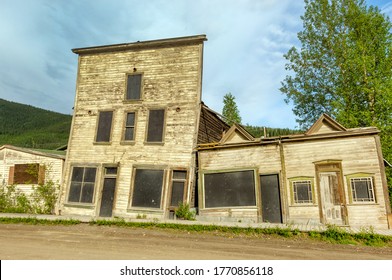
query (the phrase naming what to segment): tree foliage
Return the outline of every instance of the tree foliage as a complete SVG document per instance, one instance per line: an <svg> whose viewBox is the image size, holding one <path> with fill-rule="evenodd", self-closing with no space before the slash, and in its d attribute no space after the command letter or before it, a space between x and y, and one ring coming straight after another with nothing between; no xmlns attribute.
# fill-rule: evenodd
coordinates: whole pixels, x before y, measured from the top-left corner
<svg viewBox="0 0 392 280"><path fill-rule="evenodd" d="M392 25L388 18L376 7L367 7L363 0L305 0L305 13L302 17L304 30L298 33L298 37L301 43L301 50L292 47L284 57L289 61L285 67L295 75L286 77L282 84L281 90L286 96L286 102L293 101L294 105L294 112L297 116L300 125L305 127L311 124L324 112L329 114L347 127L353 127L373 125L384 127L390 123L392 103L392 37L390 32Z"/></svg>
<svg viewBox="0 0 392 280"><path fill-rule="evenodd" d="M241 119L240 114L235 101L235 97L230 93L228 93L224 95L223 101L224 105L223 107L222 114L225 119L225 121L230 125L234 125L232 124L236 123L240 124L242 120Z"/></svg>
<svg viewBox="0 0 392 280"><path fill-rule="evenodd" d="M384 157L391 162L392 158L392 40L391 30L392 26L389 18L380 11L377 7L367 6L365 0L305 0L305 13L301 18L303 22L303 30L297 34L301 45L300 49L292 47L285 56L287 60L286 69L291 72L282 83L281 92L286 95L286 102L293 102L294 107L293 111L301 128L304 129L314 122L323 113L327 113L347 128L356 127L377 126L381 131L381 138ZM392 176L389 176L389 185L392 186Z"/></svg>

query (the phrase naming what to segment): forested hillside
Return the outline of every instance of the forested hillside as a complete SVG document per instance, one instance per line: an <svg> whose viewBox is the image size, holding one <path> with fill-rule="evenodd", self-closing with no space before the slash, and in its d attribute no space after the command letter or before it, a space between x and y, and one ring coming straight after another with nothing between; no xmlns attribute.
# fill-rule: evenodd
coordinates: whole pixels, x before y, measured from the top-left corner
<svg viewBox="0 0 392 280"><path fill-rule="evenodd" d="M72 117L71 115L66 115L13 102L0 99L0 145L8 144L23 147L42 149L54 149L67 144L69 135Z"/></svg>
<svg viewBox="0 0 392 280"><path fill-rule="evenodd" d="M265 130L266 137L270 137L287 135L298 134L302 133L302 131L293 129L285 128L274 128L266 127ZM245 125L245 129L255 137L260 137L264 136L264 127Z"/></svg>

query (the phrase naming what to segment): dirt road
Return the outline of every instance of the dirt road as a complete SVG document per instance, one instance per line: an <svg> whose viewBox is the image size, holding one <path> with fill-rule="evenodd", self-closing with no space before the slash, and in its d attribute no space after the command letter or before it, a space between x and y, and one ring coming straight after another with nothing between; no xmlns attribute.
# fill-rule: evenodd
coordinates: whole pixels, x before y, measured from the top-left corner
<svg viewBox="0 0 392 280"><path fill-rule="evenodd" d="M336 245L307 239L271 237L239 237L221 236L211 233L190 233L181 231L94 226L83 224L68 226L63 226L8 224L0 224L0 259L25 260L33 259L44 260L54 259L58 260L81 259L97 260L102 259L121 260L154 260L161 259L168 260L181 259L185 260L222 259L256 259L285 260L298 259L302 260L311 259L319 259L323 260L334 259L392 259L392 248L381 248L347 245Z"/></svg>

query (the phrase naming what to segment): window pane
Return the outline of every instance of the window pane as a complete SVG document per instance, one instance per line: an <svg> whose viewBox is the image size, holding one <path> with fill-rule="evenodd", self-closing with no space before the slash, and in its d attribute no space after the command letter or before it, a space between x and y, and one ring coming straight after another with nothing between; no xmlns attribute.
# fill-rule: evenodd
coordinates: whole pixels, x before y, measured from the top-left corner
<svg viewBox="0 0 392 280"><path fill-rule="evenodd" d="M164 171L160 170L136 169L132 202L132 206L137 207L160 208L161 204L161 197Z"/></svg>
<svg viewBox="0 0 392 280"><path fill-rule="evenodd" d="M312 200L311 182L309 181L294 181L293 184L294 197L295 203L310 203L314 202Z"/></svg>
<svg viewBox="0 0 392 280"><path fill-rule="evenodd" d="M111 129L113 113L112 111L108 111L104 112L100 112L99 115L99 120L98 127L97 131L96 142L108 142L110 141Z"/></svg>
<svg viewBox="0 0 392 280"><path fill-rule="evenodd" d="M95 186L96 168L82 167L74 167L72 172L72 176L69 193L68 200L70 202L92 203L93 199L94 189Z"/></svg>
<svg viewBox="0 0 392 280"><path fill-rule="evenodd" d="M91 203L93 200L94 187L94 183L84 183L83 186L82 190L81 201L79 202L86 203Z"/></svg>
<svg viewBox="0 0 392 280"><path fill-rule="evenodd" d="M128 75L127 88L127 100L138 100L140 99L141 85L141 79L142 75L140 74L136 75Z"/></svg>
<svg viewBox="0 0 392 280"><path fill-rule="evenodd" d="M132 127L127 127L125 130L125 140L131 141L134 140L134 128Z"/></svg>
<svg viewBox="0 0 392 280"><path fill-rule="evenodd" d="M133 112L129 113L127 113L127 119L126 124L127 128L129 126L134 126L135 118L135 113Z"/></svg>
<svg viewBox="0 0 392 280"><path fill-rule="evenodd" d="M116 175L117 173L117 167L108 167L104 169L106 170L105 171L107 175Z"/></svg>
<svg viewBox="0 0 392 280"><path fill-rule="evenodd" d="M74 182L82 182L83 180L83 178L84 168L80 167L74 167L73 170L72 174L72 178L71 181Z"/></svg>
<svg viewBox="0 0 392 280"><path fill-rule="evenodd" d="M80 197L81 189L82 184L78 182L71 182L69 195L68 200L70 202L79 202Z"/></svg>
<svg viewBox="0 0 392 280"><path fill-rule="evenodd" d="M163 110L150 110L149 114L148 131L147 138L147 142L162 142L163 138L163 134L164 118L165 111Z"/></svg>
<svg viewBox="0 0 392 280"><path fill-rule="evenodd" d="M96 168L85 168L84 182L93 182L93 183L95 182L96 172Z"/></svg>
<svg viewBox="0 0 392 280"><path fill-rule="evenodd" d="M354 201L359 202L364 201L362 202L370 201L374 201L373 189L372 187L371 178L359 178L357 179L352 179L352 189L353 197Z"/></svg>
<svg viewBox="0 0 392 280"><path fill-rule="evenodd" d="M250 171L245 171L221 173L206 174L204 175L205 191L205 204L207 208L212 207L246 206L252 206L256 205L255 192L254 170L248 170Z"/></svg>
<svg viewBox="0 0 392 280"><path fill-rule="evenodd" d="M170 206L179 206L179 203L183 203L184 189L184 182L173 182L172 187L172 193Z"/></svg>
<svg viewBox="0 0 392 280"><path fill-rule="evenodd" d="M180 179L185 180L187 175L187 171L173 171L173 179Z"/></svg>
<svg viewBox="0 0 392 280"><path fill-rule="evenodd" d="M293 182L294 190L294 195L295 203L312 203L312 189L310 181L301 181L297 182Z"/></svg>

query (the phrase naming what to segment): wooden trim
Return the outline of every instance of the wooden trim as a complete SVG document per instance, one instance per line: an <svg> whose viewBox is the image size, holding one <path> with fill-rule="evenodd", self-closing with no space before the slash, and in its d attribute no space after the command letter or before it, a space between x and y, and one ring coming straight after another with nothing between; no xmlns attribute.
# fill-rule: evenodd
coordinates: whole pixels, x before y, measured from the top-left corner
<svg viewBox="0 0 392 280"><path fill-rule="evenodd" d="M122 51L143 49L165 47L185 45L200 44L207 40L206 35L196 35L194 36L183 37L164 39L154 40L130 43L117 44L91 47L83 48L76 48L71 50L76 54L82 55L99 53L112 52L117 52Z"/></svg>
<svg viewBox="0 0 392 280"><path fill-rule="evenodd" d="M375 141L378 158L380 171L382 186L385 202L386 213L391 215L391 209L389 193L388 189L388 185L386 177L384 162L382 154L381 143L379 135L375 135L374 137Z"/></svg>
<svg viewBox="0 0 392 280"><path fill-rule="evenodd" d="M14 166L10 166L9 170L8 181L8 185L13 185L14 183L14 178L15 168Z"/></svg>
<svg viewBox="0 0 392 280"><path fill-rule="evenodd" d="M138 72L136 68L133 68L137 71L125 73L125 85L124 96L124 100L123 98L124 103L130 103L139 102L143 100L144 92L144 72ZM128 90L128 76L134 76L136 75L141 75L139 98L140 99L129 99L127 98Z"/></svg>

